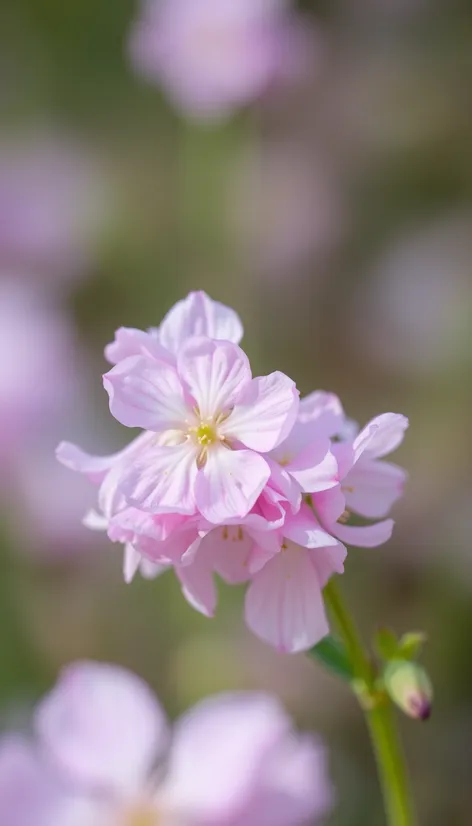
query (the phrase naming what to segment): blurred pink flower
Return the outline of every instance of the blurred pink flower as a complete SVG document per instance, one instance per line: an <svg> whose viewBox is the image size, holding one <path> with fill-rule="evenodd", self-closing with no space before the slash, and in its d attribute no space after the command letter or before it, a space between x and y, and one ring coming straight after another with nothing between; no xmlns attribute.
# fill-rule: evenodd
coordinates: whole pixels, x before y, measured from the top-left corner
<svg viewBox="0 0 472 826"><path fill-rule="evenodd" d="M32 287L12 278L0 281L0 458L2 462L15 456L19 448L33 441L36 435L50 418L70 398L74 385L73 375L74 349L73 337L66 318L44 302L43 297Z"/></svg>
<svg viewBox="0 0 472 826"><path fill-rule="evenodd" d="M55 281L76 276L84 270L100 202L103 195L99 177L84 153L72 146L54 139L39 138L33 141L0 146L0 267L25 276Z"/></svg>
<svg viewBox="0 0 472 826"><path fill-rule="evenodd" d="M143 0L141 13L131 33L130 50L132 60L137 70L150 79L161 83L179 108L189 115L200 119L213 119L227 116L236 108L255 100L275 82L295 76L305 62L307 43L301 24L288 10L286 0Z"/></svg>
<svg viewBox="0 0 472 826"><path fill-rule="evenodd" d="M409 374L431 375L463 361L470 362L469 330L472 311L472 280L470 276L470 261L472 253L472 213L464 211L440 219L409 232L399 238L383 252L358 296L358 304L351 316L350 324L362 355L382 368Z"/></svg>
<svg viewBox="0 0 472 826"><path fill-rule="evenodd" d="M0 746L0 819L3 826L99 826L148 824L210 826L298 826L320 820L332 807L333 791L327 775L324 751L317 738L295 733L290 720L275 698L262 693L221 694L201 702L176 723L172 738L163 712L148 686L134 674L116 666L82 661L66 668L55 688L40 704L35 717L37 741L19 737L7 737Z"/></svg>

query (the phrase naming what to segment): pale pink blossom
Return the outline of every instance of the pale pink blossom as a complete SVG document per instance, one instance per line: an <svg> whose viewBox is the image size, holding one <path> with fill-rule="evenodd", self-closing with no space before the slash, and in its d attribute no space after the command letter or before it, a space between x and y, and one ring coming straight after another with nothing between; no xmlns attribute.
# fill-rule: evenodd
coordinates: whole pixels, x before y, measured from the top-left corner
<svg viewBox="0 0 472 826"><path fill-rule="evenodd" d="M135 826L139 823L151 826L220 826L301 826L317 822L332 808L333 792L327 773L324 749L317 738L296 733L288 716L275 698L262 693L227 693L204 700L177 721L172 735L164 713L148 686L134 674L116 666L82 661L66 668L54 689L40 704L35 715L36 738L8 737L0 744L0 820L3 826L85 826Z"/></svg>
<svg viewBox="0 0 472 826"><path fill-rule="evenodd" d="M117 330L114 341L105 347L105 356L110 363L115 364L132 355L147 355L173 364L179 351L191 336L201 336L217 340L225 340L239 345L243 335L242 321L234 310L219 302L212 300L204 291L192 292L184 299L177 302L166 315L158 328L151 328L147 331L123 327Z"/></svg>
<svg viewBox="0 0 472 826"><path fill-rule="evenodd" d="M226 117L236 108L247 104L258 98L275 83L296 77L307 64L308 42L301 24L289 10L285 0L143 0L141 13L132 30L130 41L130 52L132 61L137 70L150 80L161 84L179 108L188 115L202 119L212 119Z"/></svg>
<svg viewBox="0 0 472 826"><path fill-rule="evenodd" d="M110 398L110 409L115 418L126 426L143 428L156 434L144 452L127 467L119 482L119 488L129 504L151 512L201 513L209 522L218 523L230 518L241 518L247 514L264 488L270 476L269 463L259 454L268 452L282 442L292 427L298 408L298 393L292 380L280 372L253 379L247 357L239 347L229 342L193 337L180 349L175 367L146 356L132 356L119 363L104 376L104 384Z"/></svg>

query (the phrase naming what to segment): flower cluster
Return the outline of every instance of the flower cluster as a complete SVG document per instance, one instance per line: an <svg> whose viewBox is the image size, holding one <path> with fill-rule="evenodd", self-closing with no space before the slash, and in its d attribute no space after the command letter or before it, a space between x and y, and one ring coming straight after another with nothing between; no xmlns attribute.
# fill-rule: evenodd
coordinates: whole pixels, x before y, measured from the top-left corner
<svg viewBox="0 0 472 826"><path fill-rule="evenodd" d="M116 826L228 826L299 826L317 821L331 809L333 793L327 774L324 750L318 739L296 733L289 718L274 697L260 693L223 694L204 700L176 723L172 738L164 713L148 686L134 674L116 666L93 662L80 662L66 668L54 689L41 701L35 716L36 741L16 734L0 739L0 821L3 826Z"/></svg>
<svg viewBox="0 0 472 826"><path fill-rule="evenodd" d="M106 350L106 357L115 366L103 377L113 416L125 426L143 428L143 432L120 453L104 458L91 457L67 442L58 446L58 459L68 467L86 474L99 488L99 510L86 516L88 527L105 529L111 541L125 543L125 578L129 582L137 570L150 577L171 566L175 570L187 600L204 615L213 615L216 605L215 572L229 583L249 582L244 610L248 625L260 637L284 652L307 650L329 632L321 592L333 573L342 573L347 544L372 548L390 539L393 522L385 517L403 490L405 471L381 459L399 446L408 423L405 416L389 413L376 417L361 431L347 418L337 397L319 390L300 400L293 380L279 372L254 379L247 357L239 346L243 330L237 313L201 293L192 293L168 313L160 326L146 332L122 327ZM352 517L362 517L363 524L352 525Z"/></svg>

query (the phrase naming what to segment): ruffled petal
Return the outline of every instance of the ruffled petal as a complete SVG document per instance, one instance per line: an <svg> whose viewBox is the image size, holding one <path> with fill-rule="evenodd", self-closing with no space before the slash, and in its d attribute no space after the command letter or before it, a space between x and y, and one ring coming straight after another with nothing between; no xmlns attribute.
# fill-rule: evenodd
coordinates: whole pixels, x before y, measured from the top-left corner
<svg viewBox="0 0 472 826"><path fill-rule="evenodd" d="M368 518L383 518L389 513L392 506L402 495L407 475L405 471L395 465L382 461L362 457L343 480L342 487L346 500L347 507L354 512Z"/></svg>
<svg viewBox="0 0 472 826"><path fill-rule="evenodd" d="M142 787L156 758L166 745L168 734L165 717L156 699L147 684L131 672L116 666L93 662L79 662L65 668L55 687L39 705L36 715L36 728L43 744L55 765L74 783L90 785L91 790L127 791Z"/></svg>
<svg viewBox="0 0 472 826"><path fill-rule="evenodd" d="M236 439L247 447L260 452L268 452L281 443L288 435L296 419L299 403L299 394L295 384L288 376L279 372L275 372L270 375L254 379L247 385L221 430L228 439Z"/></svg>
<svg viewBox="0 0 472 826"><path fill-rule="evenodd" d="M319 438L332 438L340 434L343 428L345 416L340 400L336 395L323 391L316 391L301 399L298 417L299 422L305 424L316 425L316 431Z"/></svg>
<svg viewBox="0 0 472 826"><path fill-rule="evenodd" d="M158 360L169 361L170 357L165 348L159 343L158 334L150 331L146 332L135 328L120 327L116 332L114 341L109 344L105 347L105 357L110 363L114 365L128 357L140 355L150 355Z"/></svg>
<svg viewBox="0 0 472 826"><path fill-rule="evenodd" d="M405 432L409 425L408 419L401 414L385 413L371 420L359 434L353 442L354 454L354 463L364 453L366 457L373 458L381 458L396 449L403 440Z"/></svg>
<svg viewBox="0 0 472 826"><path fill-rule="evenodd" d="M386 543L391 537L394 525L394 520L388 519L372 525L361 527L337 524L333 529L336 535L340 540L348 545L367 548L376 547Z"/></svg>
<svg viewBox="0 0 472 826"><path fill-rule="evenodd" d="M287 515L284 526L283 531L285 537L303 547L308 548L320 548L338 544L336 539L322 527L316 518L312 510L306 505L302 505L300 511L295 515Z"/></svg>
<svg viewBox="0 0 472 826"><path fill-rule="evenodd" d="M103 377L104 386L109 396L110 410L113 416L122 424L128 427L138 427L152 431L161 431L184 428L189 411L185 401L180 380L174 368L168 365L143 356L132 356L120 362Z"/></svg>
<svg viewBox="0 0 472 826"><path fill-rule="evenodd" d="M239 317L235 311L219 302L213 300L203 291L189 293L187 298L176 303L172 309L166 315L159 329L159 338L162 345L176 355L188 339L197 336L203 336L212 339L223 340L238 344L243 336L243 327Z"/></svg>
<svg viewBox="0 0 472 826"><path fill-rule="evenodd" d="M243 389L251 381L251 372L248 358L238 346L228 342L220 342L205 338L194 338L184 345L178 356L178 366L179 374L196 403L201 420L214 419L219 415L230 410Z"/></svg>
<svg viewBox="0 0 472 826"><path fill-rule="evenodd" d="M197 506L200 512L210 523L218 524L230 519L238 519L246 516L257 500L269 478L270 472L268 465L261 456L248 450L230 450L222 446L211 448L204 466L198 473L195 484L195 497Z"/></svg>
<svg viewBox="0 0 472 826"><path fill-rule="evenodd" d="M180 445L164 447L157 446L150 449L124 470L119 482L119 488L129 504L143 510L156 513L173 512L181 514L193 514L195 510L194 487L197 474L196 449L189 441Z"/></svg>
<svg viewBox="0 0 472 826"><path fill-rule="evenodd" d="M288 548L282 551L266 564L259 573L255 575L247 591L245 605L245 616L247 624L256 635L280 651L293 653L309 649L330 632L324 607L320 579L310 556L312 552L288 542Z"/></svg>

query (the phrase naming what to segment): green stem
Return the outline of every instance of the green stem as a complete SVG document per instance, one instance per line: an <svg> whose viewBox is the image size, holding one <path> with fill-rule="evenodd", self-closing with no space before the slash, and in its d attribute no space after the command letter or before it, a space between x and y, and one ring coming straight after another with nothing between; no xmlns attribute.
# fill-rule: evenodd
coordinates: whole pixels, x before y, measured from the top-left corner
<svg viewBox="0 0 472 826"><path fill-rule="evenodd" d="M376 689L373 670L361 642L354 622L333 579L332 578L324 590L325 600L333 616L340 634L349 653L355 676L353 688L359 699L364 712L372 743L383 794L385 809L389 826L415 826L416 821L411 799L404 756L397 733L390 700Z"/></svg>

